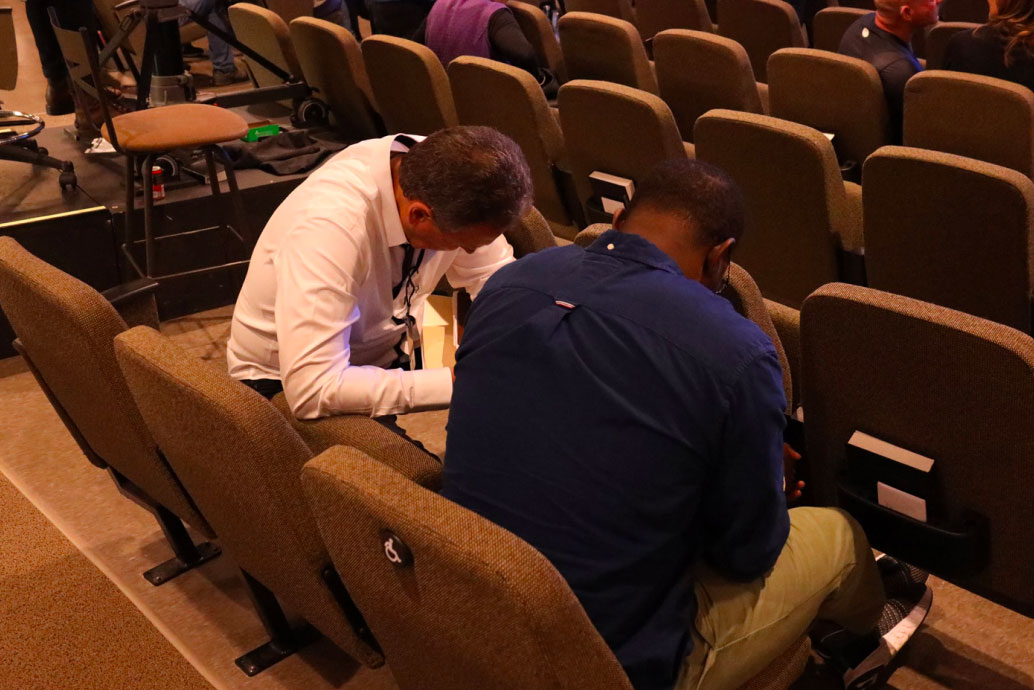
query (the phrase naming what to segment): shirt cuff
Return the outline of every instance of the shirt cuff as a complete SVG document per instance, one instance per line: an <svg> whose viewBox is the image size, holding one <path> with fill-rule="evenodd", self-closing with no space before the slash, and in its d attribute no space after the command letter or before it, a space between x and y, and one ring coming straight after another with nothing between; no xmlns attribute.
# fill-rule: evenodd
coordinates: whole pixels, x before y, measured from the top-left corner
<svg viewBox="0 0 1034 690"><path fill-rule="evenodd" d="M413 388L412 406L410 410L414 412L447 408L451 400L453 385L452 370L446 367L432 369L411 371Z"/></svg>

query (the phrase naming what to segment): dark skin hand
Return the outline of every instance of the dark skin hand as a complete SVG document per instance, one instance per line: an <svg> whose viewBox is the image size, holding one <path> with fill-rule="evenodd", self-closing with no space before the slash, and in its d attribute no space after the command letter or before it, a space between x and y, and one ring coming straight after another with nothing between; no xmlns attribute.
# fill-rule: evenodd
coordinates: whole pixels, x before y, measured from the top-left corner
<svg viewBox="0 0 1034 690"><path fill-rule="evenodd" d="M800 498L805 485L805 481L795 481L794 476L796 462L802 457L789 444L783 443L783 459L785 483L785 493L788 502L792 502Z"/></svg>

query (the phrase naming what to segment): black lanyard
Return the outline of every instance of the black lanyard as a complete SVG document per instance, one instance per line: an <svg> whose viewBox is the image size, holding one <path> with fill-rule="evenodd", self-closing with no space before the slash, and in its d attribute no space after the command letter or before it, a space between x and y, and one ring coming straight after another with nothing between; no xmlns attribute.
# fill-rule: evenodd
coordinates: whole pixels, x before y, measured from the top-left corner
<svg viewBox="0 0 1034 690"><path fill-rule="evenodd" d="M400 340L394 347L397 357L389 368L416 369L422 369L422 349L419 343L418 331L416 327L415 318L411 314L411 301L416 291L416 285L413 280L421 265L426 251L422 248L414 261L414 247L408 243L404 245L404 256L402 266L402 275L398 284L393 287L392 292L393 300L397 298L401 290L405 287L404 297L405 313L402 318L392 316L392 321L397 325L406 325L406 331ZM412 358L404 350L403 346L407 336L411 336L414 344Z"/></svg>

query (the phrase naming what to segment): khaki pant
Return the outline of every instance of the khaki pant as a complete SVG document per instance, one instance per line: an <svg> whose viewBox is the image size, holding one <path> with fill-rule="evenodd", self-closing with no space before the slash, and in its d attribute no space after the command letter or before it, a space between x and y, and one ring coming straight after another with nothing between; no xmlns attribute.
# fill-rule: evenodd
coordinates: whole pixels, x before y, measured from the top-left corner
<svg viewBox="0 0 1034 690"><path fill-rule="evenodd" d="M768 663L789 648L809 627L816 618L828 619L858 633L870 632L885 602L883 587L869 544L858 523L838 509L804 507L789 510L791 527L788 539L773 569L764 577L745 583L729 581L706 569L698 572L695 587L698 606L692 649L684 664L675 690L734 690L761 671Z"/></svg>

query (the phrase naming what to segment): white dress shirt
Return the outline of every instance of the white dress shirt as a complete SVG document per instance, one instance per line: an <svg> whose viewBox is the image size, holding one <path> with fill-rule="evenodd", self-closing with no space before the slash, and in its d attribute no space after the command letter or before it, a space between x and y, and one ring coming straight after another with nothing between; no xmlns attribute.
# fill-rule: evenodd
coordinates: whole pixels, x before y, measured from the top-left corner
<svg viewBox="0 0 1034 690"><path fill-rule="evenodd" d="M357 143L334 156L296 188L275 211L258 240L234 312L227 354L230 375L238 379L280 379L291 409L298 418L313 418L339 413L359 413L375 416L446 407L451 397L452 380L449 368L411 371L383 369L397 357L395 348L407 331L391 319L405 316L404 288L393 300L391 289L401 281L405 236L398 212L390 168L390 154L409 150L391 136ZM474 297L488 278L500 267L514 260L511 246L501 237L473 252L427 250L413 281L417 289L411 300L411 314L420 325L426 299L444 275L454 288L464 288Z"/></svg>

